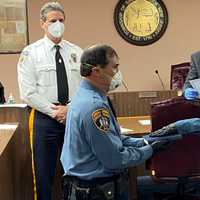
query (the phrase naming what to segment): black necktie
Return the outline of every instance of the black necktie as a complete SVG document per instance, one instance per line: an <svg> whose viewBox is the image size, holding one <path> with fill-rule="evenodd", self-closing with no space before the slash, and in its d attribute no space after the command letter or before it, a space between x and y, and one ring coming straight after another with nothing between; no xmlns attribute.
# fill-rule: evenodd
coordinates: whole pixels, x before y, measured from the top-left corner
<svg viewBox="0 0 200 200"><path fill-rule="evenodd" d="M62 57L59 50L60 48L60 46L59 45L55 45L56 49L55 60L56 58L56 64L57 80L58 95L58 99L59 103L63 104L64 106L68 101L68 83L67 76L65 68L65 65Z"/></svg>

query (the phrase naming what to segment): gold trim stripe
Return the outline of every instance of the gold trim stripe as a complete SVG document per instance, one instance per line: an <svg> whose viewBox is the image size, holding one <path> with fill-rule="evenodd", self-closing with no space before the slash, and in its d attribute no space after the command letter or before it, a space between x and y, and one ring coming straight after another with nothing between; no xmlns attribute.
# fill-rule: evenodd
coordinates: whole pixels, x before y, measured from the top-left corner
<svg viewBox="0 0 200 200"><path fill-rule="evenodd" d="M34 160L33 145L33 133L34 121L35 109L32 109L30 113L29 120L29 131L31 151L32 161L32 169L33 179L34 195L34 200L37 200L37 196L36 183L35 168L34 164Z"/></svg>

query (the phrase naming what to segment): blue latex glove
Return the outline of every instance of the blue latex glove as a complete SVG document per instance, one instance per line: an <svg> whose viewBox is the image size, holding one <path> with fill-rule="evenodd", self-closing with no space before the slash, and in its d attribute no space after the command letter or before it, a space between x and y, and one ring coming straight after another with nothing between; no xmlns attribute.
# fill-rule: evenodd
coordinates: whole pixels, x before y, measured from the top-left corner
<svg viewBox="0 0 200 200"><path fill-rule="evenodd" d="M188 100L193 100L197 99L199 95L197 90L193 88L187 88L184 93L184 97Z"/></svg>

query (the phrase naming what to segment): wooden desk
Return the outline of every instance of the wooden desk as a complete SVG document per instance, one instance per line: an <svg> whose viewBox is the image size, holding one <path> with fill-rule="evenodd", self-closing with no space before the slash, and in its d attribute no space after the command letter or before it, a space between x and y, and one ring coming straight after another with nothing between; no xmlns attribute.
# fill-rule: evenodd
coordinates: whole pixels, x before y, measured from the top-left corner
<svg viewBox="0 0 200 200"><path fill-rule="evenodd" d="M140 122L140 120L150 120L150 116L135 116L133 117L118 117L118 121L121 127L133 130L133 131L128 132L128 135L135 136L142 136L147 133L149 133L151 130L151 125L142 125Z"/></svg>
<svg viewBox="0 0 200 200"><path fill-rule="evenodd" d="M12 169L9 168L10 171L5 174L13 173L13 181L12 179L13 186L13 190L14 198L2 198L0 193L0 199L9 200L33 200L33 180L32 173L31 158L31 154L29 134L28 128L29 110L26 104L4 104L0 106L0 123L5 124L18 123L18 127L14 135L12 140L13 160ZM60 168L56 170L56 175L54 183L53 194L53 200L61 199L61 178L62 174ZM11 156L7 156L8 158Z"/></svg>
<svg viewBox="0 0 200 200"><path fill-rule="evenodd" d="M17 123L18 127L12 139L12 154L13 158L12 169L6 174L13 173L13 177L12 181L13 185L13 192L14 196L13 198L9 198L9 200L32 200L33 198L33 184L32 175L31 156L29 136L28 127L28 115L29 117L28 109L26 104L2 104L4 105L0 105L0 123L3 124L8 124ZM8 158L10 157L9 155Z"/></svg>
<svg viewBox="0 0 200 200"><path fill-rule="evenodd" d="M133 130L133 131L128 132L128 134L127 135L135 137L141 137L151 131L151 125L142 125L140 122L140 120L150 120L150 116L137 116L133 117L118 117L118 121L121 127ZM138 199L137 192L137 177L140 173L141 174L145 173L145 164L143 164L137 167L129 167L130 185L130 200L136 200Z"/></svg>
<svg viewBox="0 0 200 200"><path fill-rule="evenodd" d="M0 124L0 195L1 199L6 200L11 200L15 199L15 195L14 190L15 192L15 185L14 187L15 181L15 173L14 175L15 170L14 168L16 152L14 148L14 139L17 133L16 131L18 126L17 124L13 125ZM19 179L16 181L20 181Z"/></svg>

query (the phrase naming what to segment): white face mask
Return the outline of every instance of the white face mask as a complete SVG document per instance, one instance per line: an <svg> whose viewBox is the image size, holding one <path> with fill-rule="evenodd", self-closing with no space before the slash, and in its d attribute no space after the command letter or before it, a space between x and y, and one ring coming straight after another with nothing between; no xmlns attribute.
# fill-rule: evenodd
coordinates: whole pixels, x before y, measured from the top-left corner
<svg viewBox="0 0 200 200"><path fill-rule="evenodd" d="M123 79L122 75L120 71L118 71L112 78L109 88L109 91L111 91L115 89L122 84Z"/></svg>
<svg viewBox="0 0 200 200"><path fill-rule="evenodd" d="M57 38L61 38L64 32L65 27L64 24L57 20L56 22L52 23L48 26L48 31L53 37Z"/></svg>

